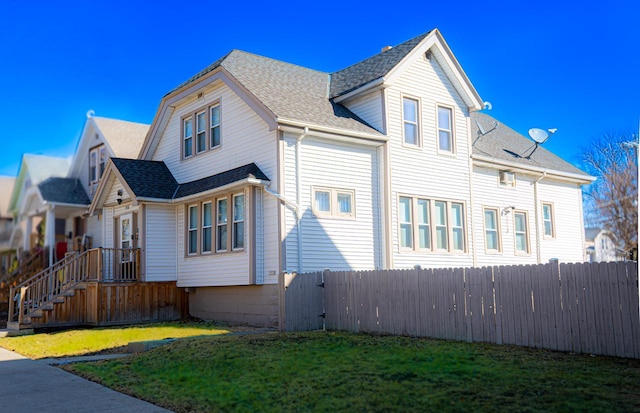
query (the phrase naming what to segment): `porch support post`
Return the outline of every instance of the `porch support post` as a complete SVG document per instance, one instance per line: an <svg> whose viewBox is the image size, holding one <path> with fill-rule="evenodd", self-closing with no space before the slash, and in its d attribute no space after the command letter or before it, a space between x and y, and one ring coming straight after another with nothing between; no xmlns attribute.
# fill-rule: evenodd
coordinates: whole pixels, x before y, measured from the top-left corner
<svg viewBox="0 0 640 413"><path fill-rule="evenodd" d="M25 230L23 236L23 250L26 251L30 251L31 247L30 242L31 238L31 234L33 230L33 218L29 216L27 216L25 220Z"/></svg>
<svg viewBox="0 0 640 413"><path fill-rule="evenodd" d="M54 261L55 247L55 211L53 207L49 207L51 208L46 210L46 217L45 240L45 247L49 247L49 265L53 265Z"/></svg>

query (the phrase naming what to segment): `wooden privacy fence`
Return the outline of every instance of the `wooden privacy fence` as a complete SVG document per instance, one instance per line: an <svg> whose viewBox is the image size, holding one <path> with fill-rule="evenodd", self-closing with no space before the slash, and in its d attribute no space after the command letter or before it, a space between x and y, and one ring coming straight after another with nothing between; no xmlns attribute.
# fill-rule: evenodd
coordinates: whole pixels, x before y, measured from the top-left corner
<svg viewBox="0 0 640 413"><path fill-rule="evenodd" d="M562 351L634 358L640 358L640 327L638 281L638 267L636 262L558 264L469 268L334 272L328 271L305 274L282 274L281 290L284 301L284 331L296 331L322 329L391 334L516 345Z"/></svg>

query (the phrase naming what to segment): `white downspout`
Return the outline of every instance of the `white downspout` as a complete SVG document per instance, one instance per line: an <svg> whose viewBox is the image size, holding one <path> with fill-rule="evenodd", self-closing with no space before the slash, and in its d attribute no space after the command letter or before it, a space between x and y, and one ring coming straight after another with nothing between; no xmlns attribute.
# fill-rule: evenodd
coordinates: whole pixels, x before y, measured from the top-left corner
<svg viewBox="0 0 640 413"><path fill-rule="evenodd" d="M536 180L534 182L534 201L535 205L534 206L535 216L536 238L537 264L541 264L541 240L539 220L539 213L538 190L538 184L547 174L546 169L541 176Z"/></svg>
<svg viewBox="0 0 640 413"><path fill-rule="evenodd" d="M303 260L302 256L303 252L302 235L301 223L302 219L301 198L301 163L300 154L301 142L307 135L309 130L306 126L302 134L297 138L295 150L296 154L296 202L298 207L296 210L296 216L297 220L296 225L297 229L298 251L298 273L303 273Z"/></svg>

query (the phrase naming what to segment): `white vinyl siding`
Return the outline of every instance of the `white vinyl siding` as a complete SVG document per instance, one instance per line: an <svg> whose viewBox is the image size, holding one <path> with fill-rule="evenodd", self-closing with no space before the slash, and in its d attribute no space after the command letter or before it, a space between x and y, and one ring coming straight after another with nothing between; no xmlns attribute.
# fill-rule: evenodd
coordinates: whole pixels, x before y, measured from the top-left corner
<svg viewBox="0 0 640 413"><path fill-rule="evenodd" d="M195 95L176 104L175 110L166 112L170 114L157 146L148 159L163 161L179 183L189 182L254 162L269 177L273 189L278 187L277 160L277 131L270 131L268 125L234 92L223 83L219 82L201 89L205 97L204 101L195 99ZM185 287L235 285L245 285L249 283L251 256L250 244L246 245L243 251L226 254L216 254L213 246L214 253L195 256L186 257L186 205L178 207L178 221L176 225L180 229L177 244L171 247L181 252L178 259L178 286ZM182 118L200 110L214 106L218 101L224 110L219 128L222 143L214 150L206 151L188 160L183 160L181 154ZM275 284L280 270L280 251L278 209L280 201L270 195L264 195L262 203L262 223L260 239L256 239L256 253L261 255L259 273L264 276L264 284ZM213 231L214 240L216 216L214 210ZM215 194L211 199L215 210ZM245 227L249 227L249 222L245 221Z"/></svg>
<svg viewBox="0 0 640 413"><path fill-rule="evenodd" d="M430 61L420 58L411 63L392 85L385 89L386 98L387 130L389 138L390 195L391 221L389 226L392 257L391 266L395 268L412 268L416 265L435 267L450 267L452 253L447 246L456 241L458 247L462 238L465 249L456 254L455 265L464 266L473 265L473 257L470 253L473 242L470 225L466 225L470 220L470 188L468 126L468 111L465 103L449 80L434 55ZM408 252L400 246L398 196L431 200L429 222L421 224L423 233L430 232L431 245ZM404 140L403 99L407 97L419 99L419 147L409 147ZM442 157L438 147L438 105L452 110L451 126L455 142L455 153ZM462 228L456 227L454 241L452 232L448 233L444 223L451 219L451 210L440 211L433 201L451 201L463 204ZM420 228L418 223L413 222L414 232ZM414 235L414 244L421 239Z"/></svg>
<svg viewBox="0 0 640 413"><path fill-rule="evenodd" d="M301 225L303 240L303 271L312 271L330 268L338 270L380 268L382 258L380 216L379 206L381 202L379 195L377 150L373 147L344 144L309 136L302 141L300 146L301 182L301 192L303 217ZM285 208L285 240L286 256L285 269L296 271L298 264L298 249L295 211L290 208ZM284 196L291 200L296 200L296 166L295 135L286 138L284 143L285 157L284 167L285 187ZM348 219L330 218L315 215L313 211L316 207L340 210L338 196L340 194L354 194L352 207L355 217ZM327 192L314 199L313 190ZM327 160L331 160L331 167L327 166Z"/></svg>
<svg viewBox="0 0 640 413"><path fill-rule="evenodd" d="M383 93L380 91L376 91L343 103L346 107L378 131L384 133L384 124Z"/></svg>
<svg viewBox="0 0 640 413"><path fill-rule="evenodd" d="M177 272L176 227L176 207L170 206L148 205L145 208L145 219L146 237L142 240L145 245L145 252L144 250L146 272L145 277L145 281L175 281Z"/></svg>

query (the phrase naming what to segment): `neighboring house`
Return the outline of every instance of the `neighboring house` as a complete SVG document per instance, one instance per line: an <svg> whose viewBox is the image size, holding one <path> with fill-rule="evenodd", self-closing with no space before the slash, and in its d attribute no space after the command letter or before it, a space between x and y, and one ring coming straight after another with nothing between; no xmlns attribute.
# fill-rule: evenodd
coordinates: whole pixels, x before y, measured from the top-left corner
<svg viewBox="0 0 640 413"><path fill-rule="evenodd" d="M136 158L148 129L148 125L88 115L72 161L66 160L64 166L54 170L45 165L38 164L42 169L52 171L46 179L32 180L32 185L26 186L14 193L19 211L20 220L26 222L25 227L32 228L34 220L44 219L45 225L42 229L43 245L50 248L50 263L60 259L66 251L100 244L104 225L95 217L88 217L87 211L105 167L107 159L113 156ZM27 250L34 245L25 242L22 247Z"/></svg>
<svg viewBox="0 0 640 413"><path fill-rule="evenodd" d="M6 273L12 263L15 251L10 244L11 236L13 229L13 217L9 212L9 206L10 198L16 179L15 177L2 176L0 179L0 276Z"/></svg>
<svg viewBox="0 0 640 413"><path fill-rule="evenodd" d="M500 123L492 131L492 117L478 113L484 104L438 30L433 30L332 74L234 50L163 97L137 161L116 158L109 161L89 211L104 223L103 245L113 247L139 247L142 251L142 278L148 281L177 281L177 286L188 288L191 315L203 318L274 325L278 312L278 274L283 271L299 271L432 267L544 262L553 257L565 261L582 261L581 185L594 179L540 147L529 160L525 151L533 143Z"/></svg>
<svg viewBox="0 0 640 413"><path fill-rule="evenodd" d="M584 262L605 262L624 261L627 257L628 254L620 247L620 244L616 236L612 232L598 228L587 228L584 230L585 236L585 251Z"/></svg>
<svg viewBox="0 0 640 413"><path fill-rule="evenodd" d="M70 164L69 159L29 154L24 154L16 180L12 191L9 206L9 211L14 220L14 224L10 241L11 248L21 251L28 251L37 246L53 246L56 230L60 236L64 236L64 221L55 221L55 217L47 213L47 209L37 199L39 191L38 186L50 178L62 178L67 175ZM48 238L44 235L47 231L52 235Z"/></svg>

